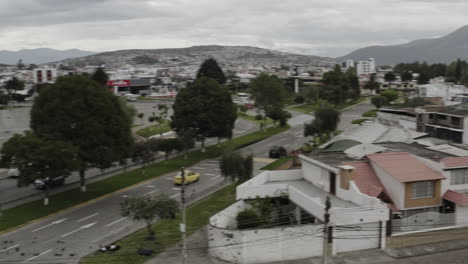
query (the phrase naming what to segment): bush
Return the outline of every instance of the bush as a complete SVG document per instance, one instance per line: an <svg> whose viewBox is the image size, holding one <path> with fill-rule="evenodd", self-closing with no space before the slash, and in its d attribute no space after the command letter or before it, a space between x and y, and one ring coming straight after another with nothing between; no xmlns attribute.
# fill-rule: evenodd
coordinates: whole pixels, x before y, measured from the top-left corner
<svg viewBox="0 0 468 264"><path fill-rule="evenodd" d="M375 110L370 110L372 111L368 111L362 114L363 117L375 117L377 116L377 112L379 111Z"/></svg>
<svg viewBox="0 0 468 264"><path fill-rule="evenodd" d="M244 105L239 105L238 107L239 111L244 112L246 112L248 109L248 107Z"/></svg>
<svg viewBox="0 0 468 264"><path fill-rule="evenodd" d="M294 102L298 104L300 104L304 103L305 99L303 96L299 95L295 97Z"/></svg>
<svg viewBox="0 0 468 264"><path fill-rule="evenodd" d="M262 120L263 118L263 116L259 114L258 113L255 117L255 120Z"/></svg>
<svg viewBox="0 0 468 264"><path fill-rule="evenodd" d="M241 212L240 211L236 218L237 224L237 228L240 229L246 229L259 227L265 224L264 220L258 213L253 210L245 210Z"/></svg>
<svg viewBox="0 0 468 264"><path fill-rule="evenodd" d="M362 119L357 119L352 121L352 124L361 124L366 121L369 120L364 118Z"/></svg>

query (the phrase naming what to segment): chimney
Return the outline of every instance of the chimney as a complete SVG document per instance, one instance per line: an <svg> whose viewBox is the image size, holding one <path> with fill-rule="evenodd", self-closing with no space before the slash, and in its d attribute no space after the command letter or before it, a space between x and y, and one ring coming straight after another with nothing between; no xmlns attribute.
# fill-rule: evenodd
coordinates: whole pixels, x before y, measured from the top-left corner
<svg viewBox="0 0 468 264"><path fill-rule="evenodd" d="M348 190L349 190L349 182L354 179L355 168L351 166L347 165L341 165L343 166L339 166L340 170L340 185L341 189Z"/></svg>

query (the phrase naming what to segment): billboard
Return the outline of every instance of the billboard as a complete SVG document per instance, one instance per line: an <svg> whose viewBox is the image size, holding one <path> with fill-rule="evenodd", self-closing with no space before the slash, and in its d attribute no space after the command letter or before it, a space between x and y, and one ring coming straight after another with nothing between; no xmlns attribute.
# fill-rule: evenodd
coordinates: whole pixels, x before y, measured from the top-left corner
<svg viewBox="0 0 468 264"><path fill-rule="evenodd" d="M130 80L109 80L107 84L107 86L114 87L114 86L121 87L129 87L130 85Z"/></svg>

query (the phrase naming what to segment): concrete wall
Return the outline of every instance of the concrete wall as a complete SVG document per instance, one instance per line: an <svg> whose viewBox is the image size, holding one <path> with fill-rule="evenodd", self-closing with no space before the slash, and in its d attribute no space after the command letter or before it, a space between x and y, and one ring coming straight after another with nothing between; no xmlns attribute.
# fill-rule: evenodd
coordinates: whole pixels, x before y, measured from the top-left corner
<svg viewBox="0 0 468 264"><path fill-rule="evenodd" d="M333 229L334 240L333 241L333 251L336 253L345 252L375 248L379 248L379 237L381 242L380 246L383 248L385 247L385 223L382 223L382 229L379 229L379 222L374 223L362 224L358 226L345 226Z"/></svg>
<svg viewBox="0 0 468 264"><path fill-rule="evenodd" d="M244 203L244 201L240 200L238 201L222 211L215 215L210 218L210 225L215 226L219 228L226 229L233 229L237 228L237 224L236 219L238 213L246 209L248 209L252 207L248 204Z"/></svg>
<svg viewBox="0 0 468 264"><path fill-rule="evenodd" d="M381 168L371 161L371 164L377 175L382 183L385 187L387 192L397 208L403 209L404 207L405 189L405 185L397 180L392 176L387 173Z"/></svg>
<svg viewBox="0 0 468 264"><path fill-rule="evenodd" d="M301 155L299 156L302 160L302 166L304 178L305 179L313 184L329 193L330 189L330 172L333 172L337 174L337 184L339 181L339 169L332 167L328 165Z"/></svg>
<svg viewBox="0 0 468 264"><path fill-rule="evenodd" d="M339 186L338 185L337 192L337 196L342 199L345 200L350 201L360 206L373 206L382 205L383 203L378 199L374 197L371 197L367 195L360 192L354 181L350 181L349 184L349 189L347 190L343 189Z"/></svg>
<svg viewBox="0 0 468 264"><path fill-rule="evenodd" d="M325 207L323 203L320 198L312 198L310 195L312 194L307 194L301 191L294 187L290 186L289 187L289 199L306 211L307 211L315 217L323 221L324 220L323 215L324 215Z"/></svg>
<svg viewBox="0 0 468 264"><path fill-rule="evenodd" d="M222 260L237 263L267 263L275 261L284 261L298 259L302 259L321 255L322 249L322 241L321 234L323 225L304 225L300 226L249 230L225 230L210 226L208 231L209 241L209 251L210 255Z"/></svg>
<svg viewBox="0 0 468 264"><path fill-rule="evenodd" d="M456 216L455 221L456 219L456 225L461 225L465 226L468 225L468 206L464 206L456 205Z"/></svg>

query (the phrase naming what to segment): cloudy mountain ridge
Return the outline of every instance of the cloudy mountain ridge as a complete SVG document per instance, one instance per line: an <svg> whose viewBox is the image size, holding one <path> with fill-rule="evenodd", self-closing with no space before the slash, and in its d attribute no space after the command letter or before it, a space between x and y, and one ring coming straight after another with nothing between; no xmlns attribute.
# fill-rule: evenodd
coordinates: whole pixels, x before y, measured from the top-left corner
<svg viewBox="0 0 468 264"><path fill-rule="evenodd" d="M404 44L388 46L372 46L359 49L349 54L339 58L336 60L343 61L347 59L360 60L366 60L371 57L375 58L377 64L382 65L392 65L405 62L425 61L429 63L449 63L459 58L464 59L468 59L468 24L447 35L439 38L429 39L421 39L412 41Z"/></svg>
<svg viewBox="0 0 468 264"><path fill-rule="evenodd" d="M77 49L62 50L58 50L46 48L39 48L35 49L24 49L17 51L0 50L0 64L17 64L18 60L22 60L24 64L39 64L51 62L59 61L70 58L79 57L95 54L96 52L84 51Z"/></svg>

